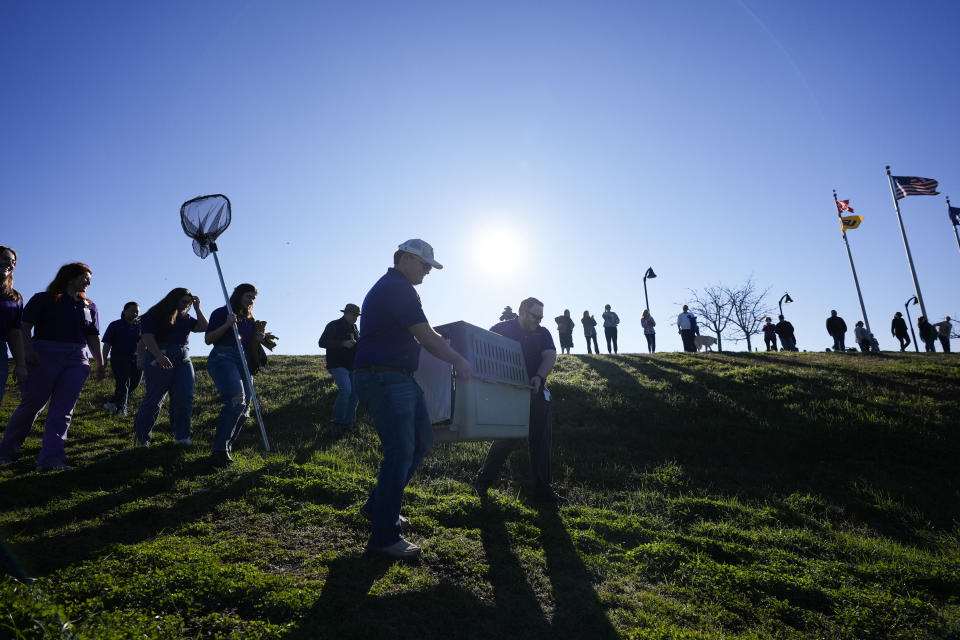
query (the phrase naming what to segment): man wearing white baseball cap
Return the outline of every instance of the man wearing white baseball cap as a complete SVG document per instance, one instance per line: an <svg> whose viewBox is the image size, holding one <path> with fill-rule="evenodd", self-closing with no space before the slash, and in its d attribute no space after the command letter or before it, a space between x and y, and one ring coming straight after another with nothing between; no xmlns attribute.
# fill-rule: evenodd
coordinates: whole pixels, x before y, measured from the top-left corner
<svg viewBox="0 0 960 640"><path fill-rule="evenodd" d="M420 348L453 365L457 377L470 378L474 375L470 364L433 330L423 312L420 298L414 289L433 268L441 269L442 265L434 259L433 248L423 240L411 239L399 245L394 255L394 266L372 286L363 301L353 381L358 397L372 415L383 448L383 456L376 485L360 511L373 522L368 546L371 550L400 558L416 558L422 549L401 536L401 527L407 520L400 515L403 491L433 443L433 429L422 392L412 376L419 363Z"/></svg>

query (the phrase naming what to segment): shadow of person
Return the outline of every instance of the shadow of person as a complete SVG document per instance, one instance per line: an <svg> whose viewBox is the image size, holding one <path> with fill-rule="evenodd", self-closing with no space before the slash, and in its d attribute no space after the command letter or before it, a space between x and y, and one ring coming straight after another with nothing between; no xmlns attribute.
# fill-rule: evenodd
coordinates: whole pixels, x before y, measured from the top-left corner
<svg viewBox="0 0 960 640"><path fill-rule="evenodd" d="M552 622L552 638L589 638L593 640L612 639L617 638L618 634L608 619L604 606L593 586L594 578L581 559L555 507L545 505L539 509L537 520L541 534L541 541L545 556L547 573L551 581L555 610Z"/></svg>

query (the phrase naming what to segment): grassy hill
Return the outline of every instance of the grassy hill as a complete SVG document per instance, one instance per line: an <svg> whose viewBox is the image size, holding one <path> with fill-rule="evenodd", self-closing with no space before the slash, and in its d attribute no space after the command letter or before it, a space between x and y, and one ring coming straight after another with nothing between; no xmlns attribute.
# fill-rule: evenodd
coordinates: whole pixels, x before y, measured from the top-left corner
<svg viewBox="0 0 960 640"><path fill-rule="evenodd" d="M363 415L356 431L336 441L325 431L336 390L317 357L279 357L256 379L275 453L264 455L255 422L248 422L232 469L214 471L206 461L218 403L202 358L196 359L195 451L174 447L162 417L157 446L132 449L132 418L109 417L99 409L111 387L88 382L77 408L67 448L73 470L42 475L32 471L42 425L36 427L19 463L0 470L0 530L6 542L9 567L0 578L0 637L25 638L425 638L959 638L960 621L960 356L781 354L561 356L554 376L554 477L572 505L553 511L529 500L523 485L530 475L524 450L513 456L487 504L472 495L469 484L485 453L486 443L437 445L404 497L413 539L425 548L421 561L406 563L363 554L369 526L356 510L376 477L379 441ZM8 388L0 417L4 426L19 396ZM37 579L25 584L12 576L18 572Z"/></svg>

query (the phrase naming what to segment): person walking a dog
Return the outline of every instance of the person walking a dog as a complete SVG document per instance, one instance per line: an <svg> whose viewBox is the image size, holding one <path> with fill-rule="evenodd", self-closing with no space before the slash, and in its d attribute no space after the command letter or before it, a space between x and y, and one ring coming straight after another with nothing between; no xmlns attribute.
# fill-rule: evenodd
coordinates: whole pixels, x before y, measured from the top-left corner
<svg viewBox="0 0 960 640"><path fill-rule="evenodd" d="M694 336L699 334L699 329L697 325L697 319L695 315L689 312L688 305L683 305L681 314L678 315L677 324L685 352L695 352L696 348L694 340Z"/></svg>

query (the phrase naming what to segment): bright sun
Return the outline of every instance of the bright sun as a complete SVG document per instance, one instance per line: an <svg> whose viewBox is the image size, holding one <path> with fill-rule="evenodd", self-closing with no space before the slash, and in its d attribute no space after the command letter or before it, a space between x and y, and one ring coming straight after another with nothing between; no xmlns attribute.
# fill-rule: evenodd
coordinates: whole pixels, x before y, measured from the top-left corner
<svg viewBox="0 0 960 640"><path fill-rule="evenodd" d="M526 251L523 243L521 234L516 229L506 226L497 226L480 229L475 235L473 246L474 263L479 270L488 275L499 276L514 272L524 260Z"/></svg>

